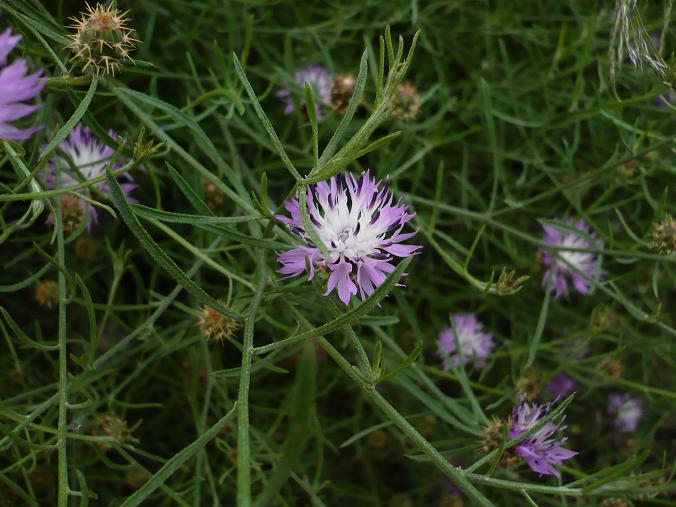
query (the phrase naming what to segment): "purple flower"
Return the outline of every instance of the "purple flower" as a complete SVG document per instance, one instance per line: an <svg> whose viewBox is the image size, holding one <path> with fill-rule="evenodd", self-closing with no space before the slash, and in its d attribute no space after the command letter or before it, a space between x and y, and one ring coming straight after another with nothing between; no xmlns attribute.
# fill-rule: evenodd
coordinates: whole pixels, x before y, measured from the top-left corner
<svg viewBox="0 0 676 507"><path fill-rule="evenodd" d="M463 365L473 360L478 368L483 368L486 363L485 358L489 356L494 346L492 336L484 331L483 326L473 314L455 314L450 317L456 330ZM442 330L437 340L438 352L444 363L444 370L449 370L451 361L456 367L460 362L460 357L456 350L456 343L453 328L447 327Z"/></svg>
<svg viewBox="0 0 676 507"><path fill-rule="evenodd" d="M43 178L47 188L56 188L56 170L58 165L60 171L60 188L72 186L82 182L80 177L71 167L76 167L85 180L90 180L104 175L114 150L94 137L91 131L79 123L71 132L67 139L60 143L59 147L63 154L52 156L47 165L46 173ZM86 221L88 230L97 220L96 207L85 200L78 197L76 203L79 208L82 220ZM130 194L137 186L130 175L125 173L120 177L128 182L120 185L127 199L134 202ZM108 182L105 180L92 186L105 194L111 194ZM92 187L87 187L76 191L88 197L92 197ZM62 206L65 199L74 205L73 200L76 196L69 194L62 198ZM117 161L110 169L115 170L122 168L123 163ZM109 135L114 139L118 139L114 131L110 130ZM46 223L53 223L53 218L50 214Z"/></svg>
<svg viewBox="0 0 676 507"><path fill-rule="evenodd" d="M545 286L551 281L555 299L569 293L568 278L572 280L574 288L581 294L588 294L593 282L572 269L571 266L591 278L595 278L598 272L599 277L604 273L598 271L597 258L594 253L589 252L558 250L552 251L541 248L544 264L548 267L541 284ZM602 241L597 238L583 219L576 221L569 219L564 222L567 226L577 229L583 235L561 230L549 225L542 225L545 232L543 240L546 244L560 248L583 249L602 248Z"/></svg>
<svg viewBox="0 0 676 507"><path fill-rule="evenodd" d="M611 394L609 397L609 412L615 415L614 426L618 432L629 433L634 432L637 428L644 414L644 410L642 402L638 399L633 397L628 394Z"/></svg>
<svg viewBox="0 0 676 507"><path fill-rule="evenodd" d="M46 80L41 78L43 71L40 70L28 76L28 65L26 60L22 58L15 59L11 64L7 65L7 58L9 54L21 39L21 35L13 35L9 27L0 36L0 139L2 138L18 141L23 141L31 137L39 128L20 129L8 123L22 118L29 115L42 106L38 104L26 104L22 102L34 99L46 84Z"/></svg>
<svg viewBox="0 0 676 507"><path fill-rule="evenodd" d="M530 468L541 475L554 475L560 478L560 473L553 465L561 465L563 461L579 454L562 446L566 441L565 437L557 438L556 434L565 429L564 422L565 416L560 414L542 426L532 435L514 446L514 452L526 460ZM530 405L522 398L513 409L509 434L509 440L513 439L524 433L536 425L550 412L553 407L552 403Z"/></svg>
<svg viewBox="0 0 676 507"><path fill-rule="evenodd" d="M329 104L331 100L331 95L333 80L332 74L319 64L312 64L294 71L294 80L297 86L302 90L302 99L298 101L301 106L305 106L304 93L305 83L307 82L311 87L315 101L315 108L318 120L322 115L322 111L321 104ZM281 89L276 92L276 96L280 98L285 104L284 110L284 114L289 115L294 111L294 103L291 90Z"/></svg>
<svg viewBox="0 0 676 507"><path fill-rule="evenodd" d="M575 382L567 375L563 373L559 373L554 376L546 386L547 391L554 396L559 397L565 397L573 391L575 386Z"/></svg>
<svg viewBox="0 0 676 507"><path fill-rule="evenodd" d="M281 215L275 216L305 243L279 255L278 259L283 267L277 271L285 275L298 276L306 270L306 262L310 263L308 280L313 278L316 266L330 273L325 297L336 288L340 300L347 306L351 295L356 295L359 288L362 301L376 289L396 267L392 263L393 257L409 257L422 247L401 244L414 236L416 232L402 233L403 226L416 214L408 213L406 205L394 202L387 182L382 186L366 172L359 178L347 172L325 181L307 187L307 208L313 228L328 250L328 259L312 241L304 226L298 196L285 202L285 209L291 214L291 218Z"/></svg>

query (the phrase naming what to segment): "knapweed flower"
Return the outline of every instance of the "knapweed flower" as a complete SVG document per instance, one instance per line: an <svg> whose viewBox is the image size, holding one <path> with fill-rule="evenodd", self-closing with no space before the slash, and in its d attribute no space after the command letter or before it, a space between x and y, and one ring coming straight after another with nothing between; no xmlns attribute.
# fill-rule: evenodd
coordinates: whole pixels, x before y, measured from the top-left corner
<svg viewBox="0 0 676 507"><path fill-rule="evenodd" d="M76 31L68 37L72 40L67 47L74 52L73 60L80 63L84 72L90 70L97 74L101 72L113 74L117 71L122 63L128 61L134 63L129 54L135 49L135 45L139 40L132 38L133 30L127 24L127 12L122 12L109 6L104 6L97 2L95 8L86 3L87 11L81 14L80 18L70 18L75 23L69 27Z"/></svg>
<svg viewBox="0 0 676 507"><path fill-rule="evenodd" d="M636 430L644 414L644 410L642 402L638 399L633 397L628 394L611 394L609 397L609 412L615 416L613 424L616 430L623 433L630 433Z"/></svg>
<svg viewBox="0 0 676 507"><path fill-rule="evenodd" d="M515 445L513 449L516 454L526 460L531 469L540 474L560 476L559 472L554 466L561 465L563 461L575 456L577 453L562 446L566 441L566 437L558 437L557 433L566 429L563 425L565 417L560 414L553 419L548 421L529 437ZM531 405L521 398L513 410L510 425L509 440L516 438L535 426L552 410L554 404L548 403L541 405L535 404Z"/></svg>
<svg viewBox="0 0 676 507"><path fill-rule="evenodd" d="M28 116L42 106L38 104L26 104L22 102L34 99L46 84L46 80L41 78L44 71L40 70L28 76L28 65L26 60L22 58L15 59L11 64L7 65L7 57L21 39L21 35L13 35L11 29L7 28L4 32L0 33L0 138L18 141L23 141L31 137L40 127L21 129L8 123Z"/></svg>
<svg viewBox="0 0 676 507"><path fill-rule="evenodd" d="M477 368L483 368L486 363L485 359L489 356L494 346L492 336L484 330L483 326L473 314L455 314L451 316L453 327L445 327L439 335L437 340L438 352L444 363L444 370L449 370L451 362L456 366L460 364L460 356L462 356L462 365L472 361L476 364ZM456 348L456 340L453 328L454 327L460 347L460 355Z"/></svg>
<svg viewBox="0 0 676 507"><path fill-rule="evenodd" d="M278 255L282 268L277 271L285 275L298 276L306 269L306 261L309 265L309 279L313 278L316 268L330 272L325 296L336 289L340 300L347 305L351 295L356 295L358 290L363 301L376 289L396 267L392 263L393 257L407 257L416 253L421 246L401 244L414 236L416 232L402 233L403 226L416 215L408 212L407 205L395 202L387 182L383 185L371 177L368 170L359 177L346 173L307 187L307 208L313 228L328 250L328 259L313 242L305 228L301 214L299 200L297 196L285 202L285 207L292 216L276 215L277 219L286 225L292 233L300 238L305 244Z"/></svg>
<svg viewBox="0 0 676 507"><path fill-rule="evenodd" d="M575 382L566 374L560 372L553 377L546 386L547 391L552 395L556 397L564 397L573 392L575 386Z"/></svg>
<svg viewBox="0 0 676 507"><path fill-rule="evenodd" d="M300 106L304 107L305 103L304 96L305 82L309 84L313 92L315 103L315 107L317 118L321 118L322 114L322 104L331 104L331 97L333 80L330 72L320 65L316 64L312 64L299 69L294 74L294 81L301 91L301 98L298 102ZM284 114L289 115L294 111L294 103L292 91L285 89L281 89L276 92L276 96L280 98L284 104Z"/></svg>
<svg viewBox="0 0 676 507"><path fill-rule="evenodd" d="M547 268L542 284L544 287L550 282L556 299L569 293L568 278L572 280L573 285L580 294L587 294L592 286L592 281L571 268L572 267L585 274L592 279L603 274L599 267L595 253L590 252L561 250L551 251L547 249L541 249L543 261ZM568 226L580 231L582 234L562 230L550 225L542 225L545 232L543 242L549 245L560 248L583 249L602 248L602 241L597 239L587 224L581 219L576 221L569 219L563 222Z"/></svg>
<svg viewBox="0 0 676 507"><path fill-rule="evenodd" d="M46 174L43 178L47 187L56 188L56 168L60 168L60 188L68 187L80 183L81 177L72 169L71 164L80 172L85 181L104 175L114 150L94 137L91 131L79 123L72 131L66 140L60 143L59 147L63 154L54 156L48 161ZM69 194L61 197L60 204L63 212L64 224L67 230L71 230L85 222L89 230L97 220L96 206L73 194ZM120 184L122 190L128 200L134 201L129 194L138 186L132 183L132 177L126 172L121 178L127 181ZM106 180L92 185L98 190L110 196L111 191ZM93 197L90 186L77 191L88 197ZM124 164L117 162L112 165L112 170L120 169ZM49 215L47 222L53 224L54 216ZM118 138L113 131L109 131L109 135L114 139Z"/></svg>

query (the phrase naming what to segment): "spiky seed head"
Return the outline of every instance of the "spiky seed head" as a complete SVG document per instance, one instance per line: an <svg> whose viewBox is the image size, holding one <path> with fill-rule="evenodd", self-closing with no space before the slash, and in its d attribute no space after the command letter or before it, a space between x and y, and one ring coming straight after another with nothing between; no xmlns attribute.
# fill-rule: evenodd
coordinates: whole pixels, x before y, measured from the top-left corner
<svg viewBox="0 0 676 507"><path fill-rule="evenodd" d="M342 73L335 76L331 90L331 106L333 111L343 114L346 110L355 88L357 79L355 75L351 73Z"/></svg>
<svg viewBox="0 0 676 507"><path fill-rule="evenodd" d="M394 94L391 100L391 106L392 108L391 115L394 119L406 122L412 120L416 116L419 111L421 103L421 99L416 88L412 83L407 82L398 85Z"/></svg>
<svg viewBox="0 0 676 507"><path fill-rule="evenodd" d="M464 507L464 502L462 497L457 494L449 494L445 495L439 500L438 507Z"/></svg>
<svg viewBox="0 0 676 507"><path fill-rule="evenodd" d="M619 498L607 498L602 501L601 506L602 507L629 507L630 505L626 500Z"/></svg>
<svg viewBox="0 0 676 507"><path fill-rule="evenodd" d="M367 441L368 445L372 448L377 449L382 449L387 443L388 439L387 434L383 429L377 429L368 434Z"/></svg>
<svg viewBox="0 0 676 507"><path fill-rule="evenodd" d="M224 205L225 201L225 194L211 181L205 178L202 182L202 189L205 201L208 207L213 211L220 209Z"/></svg>
<svg viewBox="0 0 676 507"><path fill-rule="evenodd" d="M662 220L654 224L653 224L651 232L651 245L653 249L661 255L668 256L676 251L676 220L669 215L666 215Z"/></svg>
<svg viewBox="0 0 676 507"><path fill-rule="evenodd" d="M236 333L240 326L238 322L231 318L222 314L216 310L208 306L204 305L201 310L197 324L200 328L203 335L207 340L214 341L221 343L230 338Z"/></svg>
<svg viewBox="0 0 676 507"><path fill-rule="evenodd" d="M134 467L126 471L125 476L125 482L128 486L134 490L137 490L149 480L150 476L146 471L139 467Z"/></svg>
<svg viewBox="0 0 676 507"><path fill-rule="evenodd" d="M47 308L51 309L58 305L59 299L59 287L57 282L53 280L43 280L36 286L35 295L35 299L38 304Z"/></svg>
<svg viewBox="0 0 676 507"><path fill-rule="evenodd" d="M524 395L527 400L532 401L537 397L540 391L541 383L540 372L535 368L530 368L516 381L516 390Z"/></svg>
<svg viewBox="0 0 676 507"><path fill-rule="evenodd" d="M85 212L85 203L82 199L75 195L68 194L60 197L60 205L62 212L62 218L63 228L65 232L71 232L86 222Z"/></svg>
<svg viewBox="0 0 676 507"><path fill-rule="evenodd" d="M601 371L604 372L613 377L618 378L622 376L624 368L622 363L619 359L612 357L607 357L598 362L597 368Z"/></svg>
<svg viewBox="0 0 676 507"><path fill-rule="evenodd" d="M122 12L109 6L105 6L98 2L94 7L86 3L86 12L82 12L79 19L75 17L71 18L73 24L69 27L75 31L69 37L71 41L67 46L73 53L72 59L81 65L83 72L114 74L124 62L134 62L130 55L135 48L138 40L133 37L133 29L128 26L127 12Z"/></svg>
<svg viewBox="0 0 676 507"><path fill-rule="evenodd" d="M95 239L90 235L82 235L75 241L74 248L75 255L82 260L87 260L91 259L95 252L97 248L97 244Z"/></svg>
<svg viewBox="0 0 676 507"><path fill-rule="evenodd" d="M504 439L505 431L508 426L505 421L494 416L493 417L489 424L483 428L480 448L484 453L488 453L500 447Z"/></svg>
<svg viewBox="0 0 676 507"><path fill-rule="evenodd" d="M94 431L95 435L112 437L119 443L138 441L132 435L132 430L128 427L125 419L115 414L109 413L100 416L96 418ZM108 442L100 442L99 445L103 451L110 449L113 446Z"/></svg>

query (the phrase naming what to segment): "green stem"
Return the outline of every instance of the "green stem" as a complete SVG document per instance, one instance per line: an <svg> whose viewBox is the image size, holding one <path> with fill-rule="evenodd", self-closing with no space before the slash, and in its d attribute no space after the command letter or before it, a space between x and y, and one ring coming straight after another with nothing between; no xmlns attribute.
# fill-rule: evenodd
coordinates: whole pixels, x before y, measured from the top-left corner
<svg viewBox="0 0 676 507"><path fill-rule="evenodd" d="M249 507L251 503L251 481L249 419L249 394L252 360L254 350L253 337L256 314L261 301L266 281L265 268L265 254L259 250L258 268L257 266L258 280L255 293L251 303L245 324L244 337L242 347L242 359L237 407L238 418L237 423L237 449L238 453L237 468L237 507Z"/></svg>
<svg viewBox="0 0 676 507"><path fill-rule="evenodd" d="M54 206L56 218L55 222L57 239L57 261L60 268L58 274L59 297L58 320L58 346L59 356L58 361L59 367L58 390L58 421L57 432L58 490L57 495L58 507L68 507L68 496L69 492L68 479L67 444L67 352L66 317L66 301L67 293L65 271L65 253L61 203L57 202ZM57 170L57 187L60 187L60 171Z"/></svg>

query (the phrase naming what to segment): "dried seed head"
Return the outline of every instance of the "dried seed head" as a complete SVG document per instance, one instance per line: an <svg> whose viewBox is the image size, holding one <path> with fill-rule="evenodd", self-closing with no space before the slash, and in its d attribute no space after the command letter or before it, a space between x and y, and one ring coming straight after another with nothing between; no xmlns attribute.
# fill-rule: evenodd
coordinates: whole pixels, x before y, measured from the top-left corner
<svg viewBox="0 0 676 507"><path fill-rule="evenodd" d="M150 476L146 471L139 467L134 467L126 471L125 476L125 482L131 489L136 490L138 489L149 480Z"/></svg>
<svg viewBox="0 0 676 507"><path fill-rule="evenodd" d="M524 395L527 400L532 401L537 397L540 391L541 384L539 371L535 368L531 368L522 375L516 382L516 390Z"/></svg>
<svg viewBox="0 0 676 507"><path fill-rule="evenodd" d="M331 90L331 106L333 111L343 114L346 110L352 96L356 85L356 75L349 73L343 73L335 76Z"/></svg>
<svg viewBox="0 0 676 507"><path fill-rule="evenodd" d="M77 257L82 260L87 260L91 258L96 250L97 246L95 239L89 235L81 235L76 241L74 245L74 251Z"/></svg>
<svg viewBox="0 0 676 507"><path fill-rule="evenodd" d="M406 83L399 84L391 101L392 110L391 115L394 119L406 122L412 120L417 114L420 108L421 100L416 88L413 84L406 82Z"/></svg>
<svg viewBox="0 0 676 507"><path fill-rule="evenodd" d="M597 368L601 371L613 377L618 378L622 376L623 372L623 364L618 358L607 357L598 362Z"/></svg>
<svg viewBox="0 0 676 507"><path fill-rule="evenodd" d="M457 494L445 495L439 499L438 507L464 507L464 502L461 496Z"/></svg>
<svg viewBox="0 0 676 507"><path fill-rule="evenodd" d="M373 448L378 449L384 448L388 440L387 433L381 429L378 429L368 434L367 441L368 445Z"/></svg>
<svg viewBox="0 0 676 507"><path fill-rule="evenodd" d="M52 280L44 280L37 284L35 295L35 299L37 303L49 309L51 309L57 305L59 301L59 288L58 283Z"/></svg>
<svg viewBox="0 0 676 507"><path fill-rule="evenodd" d="M205 178L202 182L202 189L205 201L208 207L213 211L220 209L224 205L225 199L225 194L211 181Z"/></svg>
<svg viewBox="0 0 676 507"><path fill-rule="evenodd" d="M630 505L626 500L619 498L607 498L602 501L601 506L602 507L629 507Z"/></svg>
<svg viewBox="0 0 676 507"><path fill-rule="evenodd" d="M485 453L489 453L498 448L502 444L505 435L505 431L509 424L501 419L493 417L490 423L483 429L480 449Z"/></svg>
<svg viewBox="0 0 676 507"><path fill-rule="evenodd" d="M127 24L127 12L121 12L117 9L97 3L94 9L86 3L87 11L82 13L80 19L70 18L75 23L69 27L76 32L68 36L71 40L67 47L73 51L74 55L72 59L79 63L82 67L83 72L114 74L124 62L134 62L130 55L138 41L132 37L133 31Z"/></svg>
<svg viewBox="0 0 676 507"><path fill-rule="evenodd" d="M69 194L60 197L60 203L62 214L63 227L65 232L71 232L86 222L86 218L85 201L75 195Z"/></svg>
<svg viewBox="0 0 676 507"><path fill-rule="evenodd" d="M669 215L665 215L660 222L653 224L651 232L651 245L654 250L662 255L667 256L672 254L676 249L676 220Z"/></svg>
<svg viewBox="0 0 676 507"><path fill-rule="evenodd" d="M436 426L437 422L436 417L432 414L428 414L416 425L416 429L422 434L427 436L431 434Z"/></svg>
<svg viewBox="0 0 676 507"><path fill-rule="evenodd" d="M232 337L240 327L239 323L233 319L222 314L216 310L206 305L201 309L199 318L197 324L200 328L202 333L205 338L211 341L215 341L220 343Z"/></svg>
<svg viewBox="0 0 676 507"><path fill-rule="evenodd" d="M119 443L138 441L131 434L132 430L128 428L126 420L117 415L111 413L102 415L96 418L95 425L94 434L100 436L107 436L112 437ZM110 443L106 442L100 442L99 445L103 451L110 449L112 447Z"/></svg>

